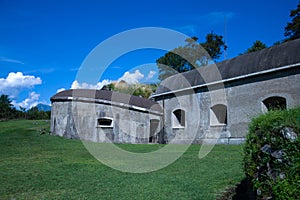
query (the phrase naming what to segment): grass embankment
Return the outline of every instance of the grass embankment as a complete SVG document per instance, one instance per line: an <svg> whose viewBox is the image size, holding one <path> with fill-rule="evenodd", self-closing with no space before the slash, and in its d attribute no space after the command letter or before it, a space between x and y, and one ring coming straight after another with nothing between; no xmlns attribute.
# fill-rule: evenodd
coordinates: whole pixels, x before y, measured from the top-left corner
<svg viewBox="0 0 300 200"><path fill-rule="evenodd" d="M117 171L102 164L91 156L80 141L61 138L48 135L40 135L38 130L45 127L49 130L49 123L44 121L38 121L38 125L32 121L10 121L0 123L0 199L115 199L213 199L227 187L238 183L243 177L241 162L242 162L242 146L215 146L208 156L200 160L198 154L200 147L199 145L192 145L185 154L174 163L163 169L154 172L142 174L134 174ZM144 152L161 148L161 145L124 145L120 145L120 147L136 152Z"/></svg>

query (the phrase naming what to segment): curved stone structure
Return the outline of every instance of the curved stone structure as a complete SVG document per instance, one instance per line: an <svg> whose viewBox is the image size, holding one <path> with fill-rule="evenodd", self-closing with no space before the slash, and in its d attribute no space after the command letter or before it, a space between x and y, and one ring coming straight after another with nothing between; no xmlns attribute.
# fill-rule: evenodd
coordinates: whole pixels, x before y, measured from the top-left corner
<svg viewBox="0 0 300 200"><path fill-rule="evenodd" d="M141 143L158 142L159 138L158 132L160 128L159 125L162 113L159 104L150 100L130 95L104 90L98 90L79 89L75 90L66 90L54 95L51 99L52 104L51 121L51 134L68 138L81 139L89 141L100 142L129 143Z"/></svg>

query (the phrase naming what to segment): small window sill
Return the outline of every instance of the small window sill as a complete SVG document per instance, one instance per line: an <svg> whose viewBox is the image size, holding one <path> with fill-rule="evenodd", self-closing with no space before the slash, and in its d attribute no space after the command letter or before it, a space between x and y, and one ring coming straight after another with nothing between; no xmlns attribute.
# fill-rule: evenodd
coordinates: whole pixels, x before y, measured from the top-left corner
<svg viewBox="0 0 300 200"><path fill-rule="evenodd" d="M172 129L184 129L186 127L182 126L177 126L179 127L172 127Z"/></svg>
<svg viewBox="0 0 300 200"><path fill-rule="evenodd" d="M209 126L214 127L218 127L227 126L227 124L212 124Z"/></svg>
<svg viewBox="0 0 300 200"><path fill-rule="evenodd" d="M102 125L100 126L96 126L96 128L113 128L113 126L106 126Z"/></svg>

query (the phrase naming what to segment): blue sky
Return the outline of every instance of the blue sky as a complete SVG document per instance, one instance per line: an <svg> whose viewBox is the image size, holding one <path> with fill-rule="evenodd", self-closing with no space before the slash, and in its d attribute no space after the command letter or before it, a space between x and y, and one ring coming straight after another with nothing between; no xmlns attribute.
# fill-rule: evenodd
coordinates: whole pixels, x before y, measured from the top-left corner
<svg viewBox="0 0 300 200"><path fill-rule="evenodd" d="M8 94L13 99L16 106L20 105L27 108L39 102L50 104L50 97L63 88L68 90L71 86L84 87L93 87L93 85L85 84L76 82L76 76L79 68L86 57L98 44L120 32L141 27L162 27L178 31L190 36L197 36L200 41L204 41L205 35L211 31L225 36L228 47L227 58L235 57L251 46L255 40L260 40L270 46L275 42L284 39L284 28L290 20L289 12L297 6L299 0L269 0L263 1L255 0L249 1L217 0L203 1L199 0L171 1L158 0L146 1L118 1L114 0L104 1L38 0L17 1L13 0L0 0L0 93ZM117 81L122 77L133 82L155 82L158 74L154 64L156 59L165 53L165 51L144 49L124 55L113 62L98 81ZM224 28L226 19L226 33Z"/></svg>

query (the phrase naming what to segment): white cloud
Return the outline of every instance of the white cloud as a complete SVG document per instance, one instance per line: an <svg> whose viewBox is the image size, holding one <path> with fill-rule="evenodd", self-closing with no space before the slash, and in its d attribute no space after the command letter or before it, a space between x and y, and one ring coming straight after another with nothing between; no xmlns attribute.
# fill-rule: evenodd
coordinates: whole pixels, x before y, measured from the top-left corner
<svg viewBox="0 0 300 200"><path fill-rule="evenodd" d="M7 62L21 64L23 65L24 63L21 61L14 59L4 57L0 57L0 62Z"/></svg>
<svg viewBox="0 0 300 200"><path fill-rule="evenodd" d="M138 70L137 69L134 73L126 72L124 74L121 78L118 79L118 82L122 80L128 83L129 84L134 84L139 83L140 80L144 78L144 75Z"/></svg>
<svg viewBox="0 0 300 200"><path fill-rule="evenodd" d="M71 89L102 89L103 86L111 83L113 81L109 80L106 79L102 81L97 83L96 85L85 83L87 82L79 83L77 80L73 81L72 86L71 84Z"/></svg>
<svg viewBox="0 0 300 200"><path fill-rule="evenodd" d="M18 73L10 72L6 78L0 78L0 93L4 93L14 97L16 97L22 89L29 88L33 87L33 86L41 84L42 82L41 78L33 76L27 75L23 75L23 73L21 72L16 72Z"/></svg>
<svg viewBox="0 0 300 200"><path fill-rule="evenodd" d="M51 106L51 104L47 103L49 102L42 100L44 101L41 101L39 100L40 96L41 95L37 93L33 91L33 92L28 93L28 97L22 101L20 102L15 101L17 100L13 100L12 103L16 108L21 107L26 108L26 110L27 110L38 105L39 104L43 104Z"/></svg>
<svg viewBox="0 0 300 200"><path fill-rule="evenodd" d="M61 91L67 90L65 88L61 88L57 90L56 93L63 92Z"/></svg>
<svg viewBox="0 0 300 200"><path fill-rule="evenodd" d="M156 71L153 71L151 69L147 76L146 80L152 79L156 73Z"/></svg>
<svg viewBox="0 0 300 200"><path fill-rule="evenodd" d="M19 106L23 107L27 109L31 109L30 108L35 106L40 103L39 100L40 94L38 94L33 91L34 92L30 92L28 97L26 99L19 103L15 102L13 102L14 106L18 107Z"/></svg>
<svg viewBox="0 0 300 200"><path fill-rule="evenodd" d="M73 81L72 86L71 84L71 89L102 89L103 86L115 82L119 82L122 80L129 84L134 84L139 83L141 79L142 79L146 76L139 71L140 70L134 70L136 71L132 73L128 72L125 72L122 77L117 80L110 80L106 79L96 84L89 84L85 82L81 83L80 84L77 80ZM152 71L151 69L146 78L148 80L152 78L153 78L156 73L156 71ZM65 88L62 88L58 90L56 91L59 92L65 90Z"/></svg>

